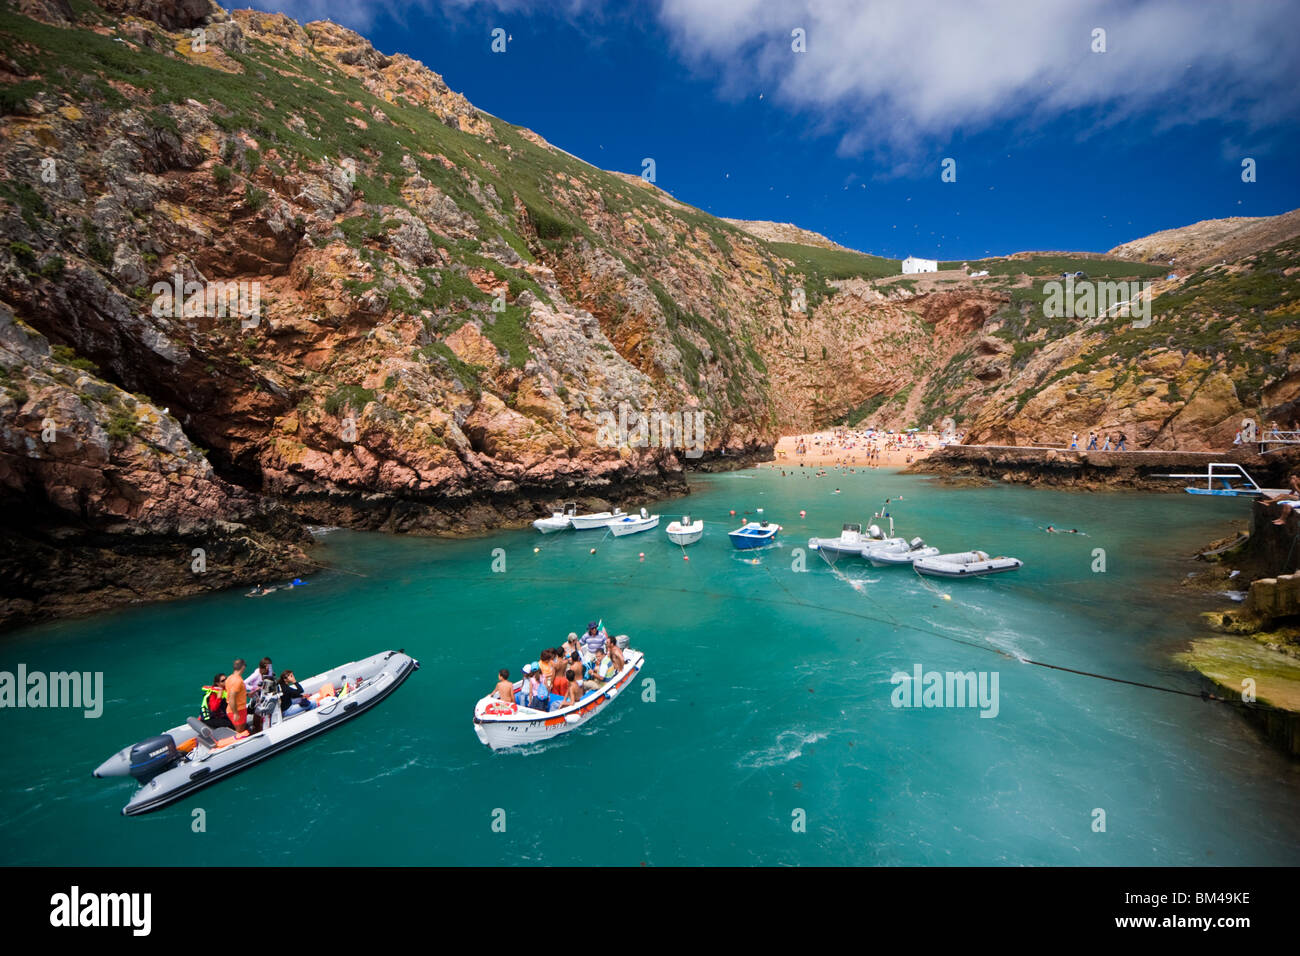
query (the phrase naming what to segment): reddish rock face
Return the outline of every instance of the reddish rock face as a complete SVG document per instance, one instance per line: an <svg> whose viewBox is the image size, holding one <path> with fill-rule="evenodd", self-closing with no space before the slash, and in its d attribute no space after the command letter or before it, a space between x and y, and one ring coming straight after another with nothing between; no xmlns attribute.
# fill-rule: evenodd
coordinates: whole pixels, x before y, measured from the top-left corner
<svg viewBox="0 0 1300 956"><path fill-rule="evenodd" d="M0 120L0 179L20 185L0 196L0 303L7 311L0 397L5 414L0 481L9 503L34 515L20 539L39 574L53 574L40 537L68 528L143 562L160 558L140 544L211 536L244 554L247 574L302 560L293 520L427 533L463 533L525 522L572 498L625 505L685 488L683 447L609 446L597 424L602 415L702 412L704 453L690 468L738 467L767 454L778 435L851 419L894 428L954 417L985 441L1106 425L1154 446L1223 443L1243 414L1239 371L1206 365L1167 344L1146 347L1125 366L1063 374L1098 333L1068 325L1030 343L1007 332L1016 318L1009 288L941 277L914 291L900 283L808 276L772 242L808 242L821 251L846 252L792 226L723 222L684 205L638 177L604 173L478 110L417 61L381 53L350 29L246 10L227 14L205 0L102 0L122 25L109 39L59 0L23 0L25 14L85 32L85 43L117 45L173 84L164 97L137 74L80 77L55 51L26 50L46 86ZM40 609L54 586L30 585L29 607ZM1281 382L1269 394L1294 403L1297 390ZM92 563L84 564L85 594L94 592ZM47 417L57 422L49 442L40 437Z"/></svg>

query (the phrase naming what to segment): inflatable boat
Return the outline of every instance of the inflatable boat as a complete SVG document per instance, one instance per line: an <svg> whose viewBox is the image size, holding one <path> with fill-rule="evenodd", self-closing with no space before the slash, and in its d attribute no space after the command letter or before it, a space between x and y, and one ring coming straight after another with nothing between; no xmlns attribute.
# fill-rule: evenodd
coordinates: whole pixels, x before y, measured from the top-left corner
<svg viewBox="0 0 1300 956"><path fill-rule="evenodd" d="M537 519L532 523L535 529L544 534L552 533L565 530L571 527L571 519L576 513L576 503L566 503L562 510L556 511L548 518Z"/></svg>
<svg viewBox="0 0 1300 956"><path fill-rule="evenodd" d="M971 551L962 553L942 554L920 558L913 562L914 570L923 575L955 578L980 576L1020 569L1023 563L1020 559L1008 557L991 558L985 551Z"/></svg>
<svg viewBox="0 0 1300 956"><path fill-rule="evenodd" d="M896 538L894 542L883 543L878 546L869 547L863 550L863 556L873 567L881 567L901 565L912 565L919 559L937 556L941 553L938 548L925 545L923 540L917 536L909 543Z"/></svg>
<svg viewBox="0 0 1300 956"><path fill-rule="evenodd" d="M586 723L599 713L631 684L644 662L644 653L627 648L624 652L624 667L599 689L591 691L577 702L548 711L536 710L513 702L507 703L492 694L479 700L474 709L474 730L480 742L495 750L547 740L568 732ZM513 684L516 693L522 690L523 680ZM615 640L621 642L626 639L621 636Z"/></svg>
<svg viewBox="0 0 1300 956"><path fill-rule="evenodd" d="M874 537L869 533L864 535L862 525L858 523L844 523L840 536L833 538L809 538L808 549L822 552L833 557L844 555L857 557L863 554L864 549L880 542L882 537L877 526L870 527Z"/></svg>
<svg viewBox="0 0 1300 956"><path fill-rule="evenodd" d="M263 731L238 738L230 728L213 728L192 717L184 724L123 749L102 763L94 772L95 777L132 777L141 785L121 812L129 817L161 808L198 790L328 730L368 710L393 692L420 664L400 650L386 652L346 664L300 682L305 696L317 702L314 708L283 717L277 695L269 697ZM250 694L250 722L253 704Z"/></svg>

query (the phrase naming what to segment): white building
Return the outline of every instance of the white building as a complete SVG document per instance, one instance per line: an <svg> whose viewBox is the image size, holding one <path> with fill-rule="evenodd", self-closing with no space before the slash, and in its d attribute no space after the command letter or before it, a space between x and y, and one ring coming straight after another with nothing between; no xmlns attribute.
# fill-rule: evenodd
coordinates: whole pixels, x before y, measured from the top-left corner
<svg viewBox="0 0 1300 956"><path fill-rule="evenodd" d="M902 261L902 274L910 274L932 272L937 272L937 261L909 256Z"/></svg>

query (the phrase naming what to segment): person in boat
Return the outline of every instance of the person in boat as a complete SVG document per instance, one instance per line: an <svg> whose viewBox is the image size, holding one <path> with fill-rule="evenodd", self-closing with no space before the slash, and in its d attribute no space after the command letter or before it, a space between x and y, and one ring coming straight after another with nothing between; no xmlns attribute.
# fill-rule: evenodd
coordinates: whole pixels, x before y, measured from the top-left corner
<svg viewBox="0 0 1300 956"><path fill-rule="evenodd" d="M567 660L573 654L579 651L579 644L578 635L573 632L569 632L567 639L562 643L563 657Z"/></svg>
<svg viewBox="0 0 1300 956"><path fill-rule="evenodd" d="M510 672L508 668L501 668L498 673L498 680L493 695L498 699L506 703L510 703L514 702L514 696L513 685L510 679Z"/></svg>
<svg viewBox="0 0 1300 956"><path fill-rule="evenodd" d="M201 703L200 721L211 727L220 727L231 728L231 722L226 713L226 697L225 682L228 676L220 673L215 675L212 684L202 688L204 693Z"/></svg>
<svg viewBox="0 0 1300 956"><path fill-rule="evenodd" d="M625 664L624 657L614 638L609 638L606 645L607 657L612 661L615 673L621 671Z"/></svg>
<svg viewBox="0 0 1300 956"><path fill-rule="evenodd" d="M604 647L607 635L604 629L596 622L589 622L586 633L584 635L582 640L588 655L595 655L598 650Z"/></svg>
<svg viewBox="0 0 1300 956"><path fill-rule="evenodd" d="M552 649L545 649L540 653L538 666L541 674L543 683L549 688L553 681L555 673L554 655Z"/></svg>
<svg viewBox="0 0 1300 956"><path fill-rule="evenodd" d="M233 729L238 733L245 732L247 728L247 689L242 675L246 666L246 662L243 658L234 660L232 670L225 683L227 706L227 713Z"/></svg>
<svg viewBox="0 0 1300 956"><path fill-rule="evenodd" d="M286 718L310 710L318 705L307 697L304 690L291 669L287 669L278 680L281 694L280 704L282 715Z"/></svg>
<svg viewBox="0 0 1300 956"><path fill-rule="evenodd" d="M529 700L529 692L531 675L533 671L533 664L525 664L522 670L522 677L520 690L513 693L513 698L514 702L521 706L528 706Z"/></svg>
<svg viewBox="0 0 1300 956"><path fill-rule="evenodd" d="M529 676L529 681L527 686L529 698L527 706L533 709L545 712L549 711L550 697L549 689L544 682L540 670L534 670Z"/></svg>
<svg viewBox="0 0 1300 956"><path fill-rule="evenodd" d="M557 666L553 680L550 686L549 705L549 710L555 710L564 706L567 701L569 689L569 679L566 675L572 671L560 670L561 663L557 661Z"/></svg>
<svg viewBox="0 0 1300 956"><path fill-rule="evenodd" d="M572 669L566 671L566 678L568 682L568 686L565 704L576 703L581 700L585 692L581 678L581 671L576 671Z"/></svg>
<svg viewBox="0 0 1300 956"><path fill-rule="evenodd" d="M600 688L617 673L609 656L602 646L596 653L590 669L590 678L583 681L583 685L586 690L595 690Z"/></svg>

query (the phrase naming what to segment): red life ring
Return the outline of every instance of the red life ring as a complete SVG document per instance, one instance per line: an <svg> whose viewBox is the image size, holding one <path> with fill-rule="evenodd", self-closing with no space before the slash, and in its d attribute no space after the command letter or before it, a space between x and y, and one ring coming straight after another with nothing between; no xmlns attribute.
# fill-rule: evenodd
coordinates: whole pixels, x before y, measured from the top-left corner
<svg viewBox="0 0 1300 956"><path fill-rule="evenodd" d="M514 715L517 711L517 705L513 703L507 704L504 702L491 702L485 708L485 715L500 716Z"/></svg>

